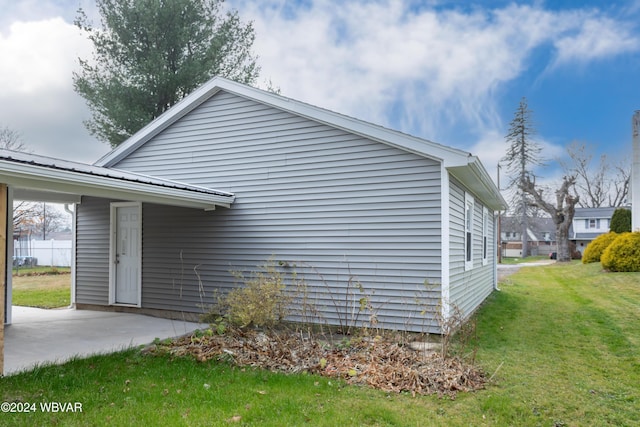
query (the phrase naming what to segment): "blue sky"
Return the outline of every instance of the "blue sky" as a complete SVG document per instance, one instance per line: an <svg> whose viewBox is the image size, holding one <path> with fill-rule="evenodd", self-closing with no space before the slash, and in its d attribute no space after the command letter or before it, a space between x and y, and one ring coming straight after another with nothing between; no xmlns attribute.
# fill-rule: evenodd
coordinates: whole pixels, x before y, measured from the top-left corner
<svg viewBox="0 0 640 427"><path fill-rule="evenodd" d="M527 2L487 1L348 1L308 0L296 2L280 0L227 0L227 6L238 9L243 20L253 20L257 37L254 48L262 68L259 86L270 79L284 95L477 154L494 177L496 163L507 147L503 139L518 102L525 95L533 112L539 140L548 159L562 156L565 146L575 140L593 145L596 152L623 159L631 153L630 121L634 110L640 109L640 0L616 1L531 1ZM84 101L72 91L71 72L77 68L77 56L89 57L92 47L72 23L78 4L95 15L93 0L0 0L0 125L18 129L34 152L88 162L96 160L110 148L90 137L81 122L90 117ZM560 172L554 166L539 172L552 181Z"/></svg>

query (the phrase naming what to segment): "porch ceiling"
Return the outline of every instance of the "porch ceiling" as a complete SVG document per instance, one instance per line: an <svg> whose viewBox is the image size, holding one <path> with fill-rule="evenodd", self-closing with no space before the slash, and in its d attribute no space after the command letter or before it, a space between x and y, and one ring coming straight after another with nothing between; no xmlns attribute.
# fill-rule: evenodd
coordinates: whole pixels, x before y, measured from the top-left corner
<svg viewBox="0 0 640 427"><path fill-rule="evenodd" d="M78 203L81 196L92 196L194 208L213 210L216 206L229 207L234 200L233 194L183 183L133 173L41 156L4 150L0 150L0 183L5 183L16 189L14 195L16 199L53 201L71 203Z"/></svg>

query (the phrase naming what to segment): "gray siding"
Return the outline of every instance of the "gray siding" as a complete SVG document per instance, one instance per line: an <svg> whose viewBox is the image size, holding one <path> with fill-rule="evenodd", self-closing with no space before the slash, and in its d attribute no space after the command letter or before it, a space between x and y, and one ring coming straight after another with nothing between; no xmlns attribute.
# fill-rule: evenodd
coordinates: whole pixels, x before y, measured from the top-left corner
<svg viewBox="0 0 640 427"><path fill-rule="evenodd" d="M218 290L225 290L237 285L228 270L248 270L270 258L297 263L324 310L323 319L337 323L333 300L357 302L363 295L357 290L350 296L344 296L349 279L357 277L372 300L381 327L437 331L434 320L420 315L425 305L435 312L439 299L439 286L425 288L424 280L437 284L441 280L440 166L437 162L226 93L220 92L115 166L122 169L191 183L236 193L236 201L231 208L208 213L184 209L145 205L143 209L144 250L143 261L143 307L198 311L202 294L206 302ZM303 265L312 265L322 277ZM196 265L201 283L193 270Z"/></svg>
<svg viewBox="0 0 640 427"><path fill-rule="evenodd" d="M465 190L457 180L451 178L450 193L450 297L450 302L459 313L466 317L476 309L493 290L494 282L495 249L493 212L488 210L489 222L488 233L487 264L483 266L482 258L483 242L483 231L482 227L483 207L481 200L474 196L473 241L473 267L465 272L464 229L464 210Z"/></svg>
<svg viewBox="0 0 640 427"><path fill-rule="evenodd" d="M81 204L77 206L77 216L76 227L77 231L76 256L76 303L108 305L109 285L109 220L110 212L109 208L110 200L88 197L83 197Z"/></svg>

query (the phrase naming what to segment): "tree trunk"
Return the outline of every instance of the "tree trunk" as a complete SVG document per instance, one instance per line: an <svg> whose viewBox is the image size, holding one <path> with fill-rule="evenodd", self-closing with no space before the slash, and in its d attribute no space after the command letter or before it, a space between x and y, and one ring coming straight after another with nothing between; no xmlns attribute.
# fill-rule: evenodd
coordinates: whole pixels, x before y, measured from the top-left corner
<svg viewBox="0 0 640 427"><path fill-rule="evenodd" d="M521 233L522 255L521 253L522 258L526 258L529 254L528 229L528 219L526 211L527 206L526 201L523 196L522 208L523 210L522 219L521 217L522 226Z"/></svg>
<svg viewBox="0 0 640 427"><path fill-rule="evenodd" d="M569 239L569 230L571 222L566 220L556 224L557 255L557 262L567 262L571 261L571 255Z"/></svg>
<svg viewBox="0 0 640 427"><path fill-rule="evenodd" d="M544 200L542 189L536 189L534 181L527 177L523 185L521 186L522 190L533 196L536 205L546 211L552 218L556 226L557 256L557 261L562 262L566 262L571 261L571 254L569 242L569 229L573 220L576 205L579 201L579 196L571 196L569 190L575 183L575 177L564 177L562 186L556 192L556 206Z"/></svg>

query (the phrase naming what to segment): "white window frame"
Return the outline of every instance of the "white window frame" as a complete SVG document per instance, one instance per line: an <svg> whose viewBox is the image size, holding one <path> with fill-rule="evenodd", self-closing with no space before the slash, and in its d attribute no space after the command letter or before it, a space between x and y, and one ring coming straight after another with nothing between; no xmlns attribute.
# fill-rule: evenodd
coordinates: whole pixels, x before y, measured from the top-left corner
<svg viewBox="0 0 640 427"><path fill-rule="evenodd" d="M482 265L484 266L488 264L489 244L489 239L488 235L489 227L489 218L488 211L487 207L483 207L483 214L482 218L483 222L482 237Z"/></svg>
<svg viewBox="0 0 640 427"><path fill-rule="evenodd" d="M474 223L473 225L474 219L475 199L469 194L465 192L464 217L464 248L465 270L471 270L473 267L473 243L474 237L473 233Z"/></svg>

